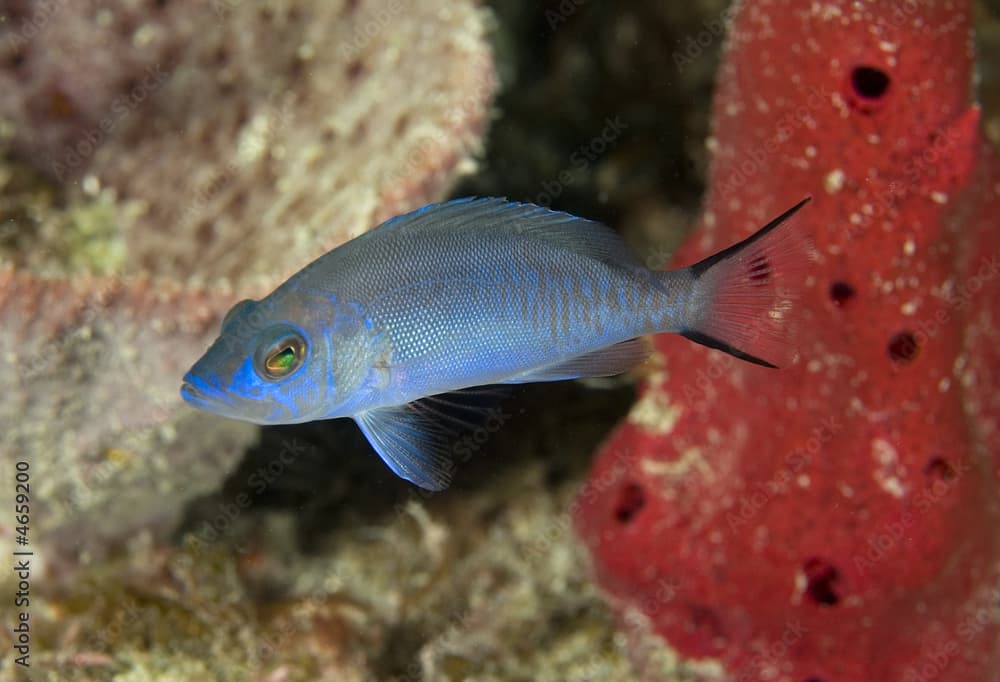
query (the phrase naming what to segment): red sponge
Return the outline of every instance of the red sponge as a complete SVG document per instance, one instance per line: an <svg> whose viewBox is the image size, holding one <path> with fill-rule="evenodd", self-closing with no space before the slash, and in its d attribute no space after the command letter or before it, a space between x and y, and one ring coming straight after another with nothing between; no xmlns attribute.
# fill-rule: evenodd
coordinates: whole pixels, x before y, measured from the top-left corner
<svg viewBox="0 0 1000 682"><path fill-rule="evenodd" d="M807 194L815 198L794 220L814 245L817 259L798 280L799 363L781 371L754 366L672 336L657 337L655 363L633 412L602 448L575 511L576 528L592 555L597 578L622 614L644 615L650 629L686 658L708 658L734 679L803 682L983 682L1000 680L997 628L1000 551L1000 427L1000 164L980 130L978 110L969 104L971 3L744 0L735 15L715 98L711 187L700 225L670 267L686 266L740 239Z"/></svg>

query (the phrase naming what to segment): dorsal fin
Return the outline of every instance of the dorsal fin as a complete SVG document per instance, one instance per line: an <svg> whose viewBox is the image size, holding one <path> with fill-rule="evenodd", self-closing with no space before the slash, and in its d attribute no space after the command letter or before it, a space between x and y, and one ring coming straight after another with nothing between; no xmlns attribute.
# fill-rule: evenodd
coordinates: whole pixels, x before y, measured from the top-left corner
<svg viewBox="0 0 1000 682"><path fill-rule="evenodd" d="M458 233L470 231L503 231L543 241L601 261L629 267L644 267L618 234L603 224L533 204L508 201L503 198L488 197L482 198L468 197L426 206L409 213L388 220L378 228L379 232L406 233L429 230Z"/></svg>

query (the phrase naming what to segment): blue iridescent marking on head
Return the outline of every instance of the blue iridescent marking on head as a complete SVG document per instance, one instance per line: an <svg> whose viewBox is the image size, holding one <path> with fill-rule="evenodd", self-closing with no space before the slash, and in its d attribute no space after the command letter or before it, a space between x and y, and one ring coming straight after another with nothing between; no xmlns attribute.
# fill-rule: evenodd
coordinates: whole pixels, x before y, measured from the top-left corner
<svg viewBox="0 0 1000 682"><path fill-rule="evenodd" d="M219 377L216 373L209 373L204 378L196 377L195 387L203 393L205 397L230 405L234 405L234 400L222 387L222 383Z"/></svg>
<svg viewBox="0 0 1000 682"><path fill-rule="evenodd" d="M253 359L248 357L241 364L232 376L231 389L248 397L255 398L263 396L265 386L264 381L260 378L255 369Z"/></svg>

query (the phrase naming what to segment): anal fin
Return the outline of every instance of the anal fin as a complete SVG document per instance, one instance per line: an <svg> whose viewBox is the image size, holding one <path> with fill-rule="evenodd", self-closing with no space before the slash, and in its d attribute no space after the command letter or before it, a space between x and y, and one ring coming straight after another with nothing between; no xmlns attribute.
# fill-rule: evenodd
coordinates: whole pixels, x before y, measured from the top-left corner
<svg viewBox="0 0 1000 682"><path fill-rule="evenodd" d="M505 382L510 384L565 380L586 377L597 377L610 376L623 373L644 361L651 352L649 344L643 338L635 338L574 357L561 363L550 365L513 377Z"/></svg>

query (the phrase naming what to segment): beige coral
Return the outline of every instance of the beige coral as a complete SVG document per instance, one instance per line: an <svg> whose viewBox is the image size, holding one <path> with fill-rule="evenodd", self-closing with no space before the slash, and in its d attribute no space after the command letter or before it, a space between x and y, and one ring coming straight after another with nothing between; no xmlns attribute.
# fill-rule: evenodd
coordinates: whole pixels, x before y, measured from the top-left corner
<svg viewBox="0 0 1000 682"><path fill-rule="evenodd" d="M0 448L5 458L30 460L37 486L32 539L50 550L92 558L139 528L170 529L186 502L220 484L257 432L247 425L196 413L178 398L179 377L213 339L221 316L237 297L258 296L320 254L393 215L441 198L458 174L469 169L485 126L495 84L491 54L484 38L484 11L471 2L337 0L290 0L145 3L121 1L0 6L10 21L1 28L0 83L6 91L0 114L10 148L43 173L65 182L51 210L37 219L33 238L28 221L14 223L16 247L67 258L9 257L12 262L77 265L81 242L90 254L117 254L97 270L119 275L67 278L0 269L0 327L5 395L0 407ZM0 484L11 490L12 468L2 468ZM94 216L106 216L107 227L93 228ZM109 248L90 243L99 234Z"/></svg>

